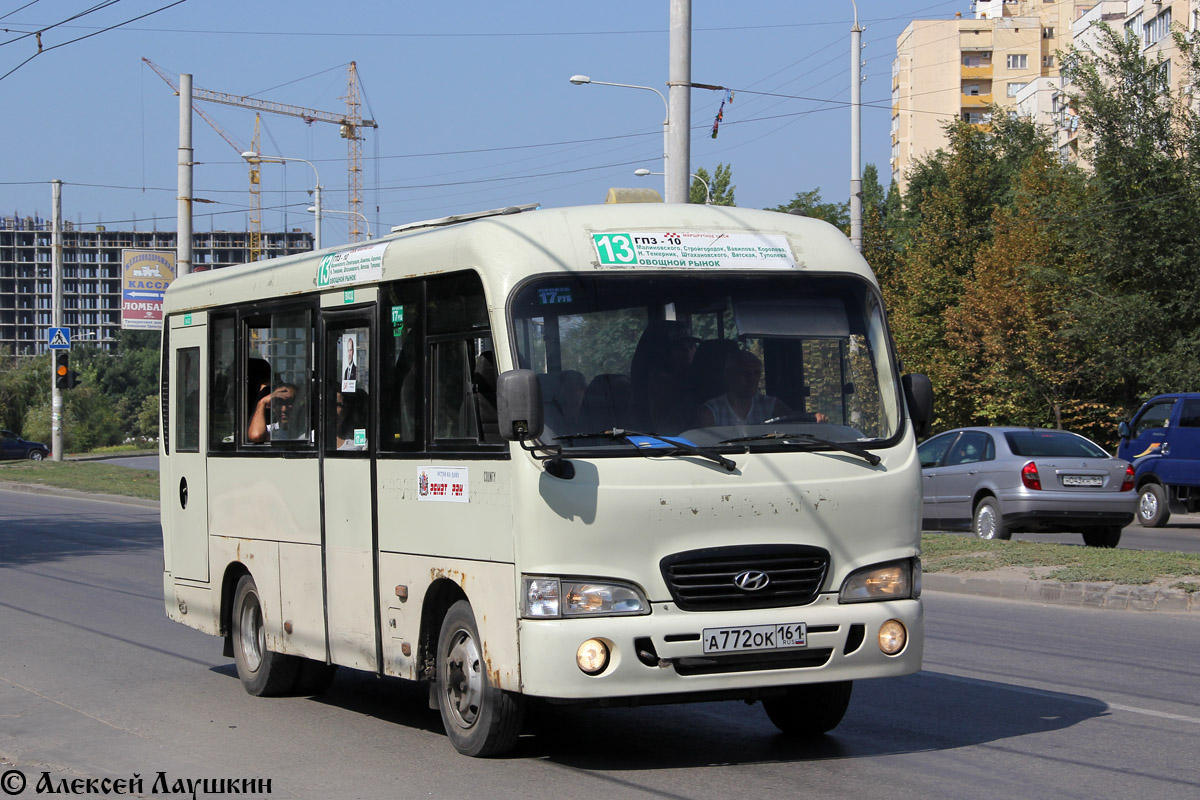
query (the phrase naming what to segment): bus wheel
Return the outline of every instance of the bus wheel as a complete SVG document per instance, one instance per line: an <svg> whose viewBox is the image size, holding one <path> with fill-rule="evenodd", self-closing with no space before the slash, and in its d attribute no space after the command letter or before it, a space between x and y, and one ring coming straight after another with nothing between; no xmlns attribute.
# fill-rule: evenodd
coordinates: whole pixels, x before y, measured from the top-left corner
<svg viewBox="0 0 1200 800"><path fill-rule="evenodd" d="M519 696L503 691L490 683L482 654L482 645L469 601L461 600L452 605L441 625L437 647L436 670L436 695L441 716L447 735L458 752L471 757L483 757L503 754L513 747L519 734L525 706Z"/></svg>
<svg viewBox="0 0 1200 800"><path fill-rule="evenodd" d="M790 736L809 737L823 734L831 730L839 724L848 708L852 689L852 681L792 686L784 696L764 699L763 704L769 718L782 732Z"/></svg>
<svg viewBox="0 0 1200 800"><path fill-rule="evenodd" d="M1141 526L1153 528L1165 525L1170 516L1166 492L1160 484L1154 483L1147 483L1140 488L1137 510L1137 517Z"/></svg>
<svg viewBox="0 0 1200 800"><path fill-rule="evenodd" d="M247 692L256 696L273 696L289 692L295 683L298 667L298 658L273 652L266 648L263 618L259 595L253 577L245 574L239 581L235 591L232 618L232 643L238 676Z"/></svg>

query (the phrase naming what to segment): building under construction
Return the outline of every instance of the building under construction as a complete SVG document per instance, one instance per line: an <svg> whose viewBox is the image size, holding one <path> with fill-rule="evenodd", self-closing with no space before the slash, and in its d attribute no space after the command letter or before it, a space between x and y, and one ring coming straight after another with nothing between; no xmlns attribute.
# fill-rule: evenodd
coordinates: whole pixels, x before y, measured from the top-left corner
<svg viewBox="0 0 1200 800"><path fill-rule="evenodd" d="M173 251L177 248L175 231L108 231L105 226L90 226L85 230L64 219L62 239L62 326L71 329L73 343L112 351L117 331L121 328L122 304L122 250L131 248ZM0 216L0 350L32 356L47 350L47 330L52 326L52 226L49 220L34 217ZM250 232L212 231L193 234L193 269L199 271L249 262ZM313 250L313 234L296 230L261 234L261 248L265 257L275 257Z"/></svg>

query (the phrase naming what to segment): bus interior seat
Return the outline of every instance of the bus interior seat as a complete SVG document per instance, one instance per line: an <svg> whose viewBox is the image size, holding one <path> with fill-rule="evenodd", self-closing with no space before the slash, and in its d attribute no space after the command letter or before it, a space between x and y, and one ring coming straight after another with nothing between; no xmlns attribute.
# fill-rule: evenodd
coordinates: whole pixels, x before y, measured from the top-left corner
<svg viewBox="0 0 1200 800"><path fill-rule="evenodd" d="M580 416L587 422L588 431L599 431L628 425L632 385L630 377L619 373L602 373L594 377L585 389Z"/></svg>

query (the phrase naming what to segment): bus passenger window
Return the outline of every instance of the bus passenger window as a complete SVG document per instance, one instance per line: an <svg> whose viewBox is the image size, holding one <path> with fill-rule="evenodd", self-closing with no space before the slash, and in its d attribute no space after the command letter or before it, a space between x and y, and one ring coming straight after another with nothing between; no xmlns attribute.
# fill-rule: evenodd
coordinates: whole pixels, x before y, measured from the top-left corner
<svg viewBox="0 0 1200 800"><path fill-rule="evenodd" d="M332 421L324 434L326 451L359 451L368 449L370 430L370 398L371 382L369 348L371 329L367 326L339 328L328 328L326 334L326 400L331 404L326 418Z"/></svg>
<svg viewBox="0 0 1200 800"><path fill-rule="evenodd" d="M385 401L380 406L380 448L386 451L399 451L417 449L423 440L420 409L423 390L421 349L419 345L421 334L421 310L422 283L418 281L402 281L381 287L380 354L380 390Z"/></svg>
<svg viewBox="0 0 1200 800"><path fill-rule="evenodd" d="M237 428L237 401L235 371L236 352L235 341L235 320L231 317L213 319L211 323L212 339L210 350L209 417L209 450L221 450L233 447Z"/></svg>
<svg viewBox="0 0 1200 800"><path fill-rule="evenodd" d="M248 355L246 365L247 420L244 439L251 444L279 444L287 442L311 442L313 430L311 419L312 328L310 311L305 310L275 313L247 321Z"/></svg>

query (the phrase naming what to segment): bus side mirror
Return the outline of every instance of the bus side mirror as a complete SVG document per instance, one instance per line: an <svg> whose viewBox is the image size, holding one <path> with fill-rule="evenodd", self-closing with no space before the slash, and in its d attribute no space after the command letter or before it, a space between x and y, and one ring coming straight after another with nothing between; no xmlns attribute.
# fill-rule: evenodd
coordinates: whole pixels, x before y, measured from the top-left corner
<svg viewBox="0 0 1200 800"><path fill-rule="evenodd" d="M1121 421L1118 426L1118 434L1121 439L1128 439L1131 433L1129 425L1127 421Z"/></svg>
<svg viewBox="0 0 1200 800"><path fill-rule="evenodd" d="M537 376L531 369L517 369L500 373L497 384L497 411L501 435L508 441L518 441L524 438L531 439L539 437L543 433L544 424L541 388Z"/></svg>
<svg viewBox="0 0 1200 800"><path fill-rule="evenodd" d="M933 416L933 392L930 379L925 374L907 374L902 377L902 384L906 401L913 424L915 434L920 438L929 434Z"/></svg>

